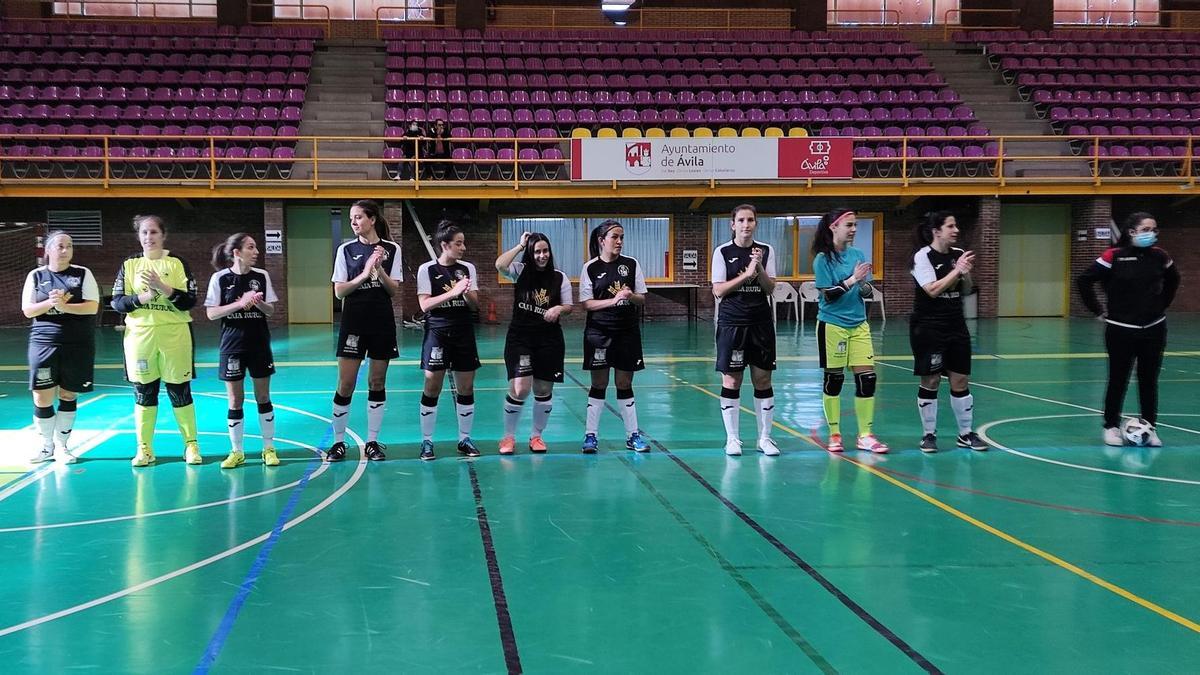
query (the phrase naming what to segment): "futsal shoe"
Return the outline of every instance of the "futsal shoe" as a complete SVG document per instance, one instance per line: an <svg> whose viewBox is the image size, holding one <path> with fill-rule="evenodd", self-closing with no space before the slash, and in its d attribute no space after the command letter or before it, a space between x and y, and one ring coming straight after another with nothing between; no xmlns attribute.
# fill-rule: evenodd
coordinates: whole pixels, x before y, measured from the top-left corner
<svg viewBox="0 0 1200 675"><path fill-rule="evenodd" d="M767 456L779 456L781 452L771 437L761 437L758 442L758 450Z"/></svg>
<svg viewBox="0 0 1200 675"><path fill-rule="evenodd" d="M1151 427L1149 433L1147 444L1148 447L1162 447L1163 443L1157 434L1155 427Z"/></svg>
<svg viewBox="0 0 1200 675"><path fill-rule="evenodd" d="M37 464L53 460L54 458L54 450L53 445L49 447L42 447L29 459L29 463L33 464Z"/></svg>
<svg viewBox="0 0 1200 675"><path fill-rule="evenodd" d="M382 461L386 459L386 456L383 450L385 446L376 441L368 441L364 447L364 455L371 461Z"/></svg>
<svg viewBox="0 0 1200 675"><path fill-rule="evenodd" d="M965 434L961 434L957 436L956 443L958 447L967 448L976 451L987 451L990 446L980 438L976 432L971 431Z"/></svg>
<svg viewBox="0 0 1200 675"><path fill-rule="evenodd" d="M540 435L530 436L529 443L529 449L531 452L540 454L547 452L547 446L546 444Z"/></svg>
<svg viewBox="0 0 1200 675"><path fill-rule="evenodd" d="M650 451L650 446L643 438L640 433L635 431L628 438L626 444L627 449L640 453L645 453Z"/></svg>
<svg viewBox="0 0 1200 675"><path fill-rule="evenodd" d="M583 441L581 449L582 453L587 454L595 454L598 449L598 439L595 433L587 433Z"/></svg>
<svg viewBox="0 0 1200 675"><path fill-rule="evenodd" d="M919 448L923 453L932 454L938 451L936 436L933 434L925 434L919 444Z"/></svg>
<svg viewBox="0 0 1200 675"><path fill-rule="evenodd" d="M203 459L200 452L198 444L196 441L190 441L185 444L185 462L190 465L199 465L203 463Z"/></svg>
<svg viewBox="0 0 1200 675"><path fill-rule="evenodd" d="M156 458L152 449L147 445L143 444L138 447L136 455L131 461L131 465L135 467L144 467L156 463Z"/></svg>
<svg viewBox="0 0 1200 675"><path fill-rule="evenodd" d="M71 464L76 462L78 458L65 447L58 447L55 451L55 460L60 463L67 464Z"/></svg>
<svg viewBox="0 0 1200 675"><path fill-rule="evenodd" d="M459 454L469 458L479 457L481 453L471 439L468 437L459 441L457 448Z"/></svg>
<svg viewBox="0 0 1200 675"><path fill-rule="evenodd" d="M231 451L226 458L222 461L220 465L222 469L232 469L242 465L245 460L245 456L243 452L239 451Z"/></svg>
<svg viewBox="0 0 1200 675"><path fill-rule="evenodd" d="M424 440L420 446L419 459L423 461L430 461L436 458L432 441L428 440Z"/></svg>
<svg viewBox="0 0 1200 675"><path fill-rule="evenodd" d="M733 438L728 438L725 445L725 454L728 456L738 456L742 455L742 443L739 439Z"/></svg>
<svg viewBox="0 0 1200 675"><path fill-rule="evenodd" d="M1125 440L1119 427L1108 427L1104 429L1103 436L1103 440L1106 445L1113 446L1125 446Z"/></svg>
<svg viewBox="0 0 1200 675"><path fill-rule="evenodd" d="M344 442L336 442L326 451L325 456L326 461L331 462L335 462L344 460L348 448Z"/></svg>
<svg viewBox="0 0 1200 675"><path fill-rule="evenodd" d="M264 466L278 466L281 464L275 448L271 447L265 447L262 452Z"/></svg>
<svg viewBox="0 0 1200 675"><path fill-rule="evenodd" d="M877 454L886 454L889 450L888 446L882 442L873 434L867 434L857 436L856 446L858 450L867 451Z"/></svg>
<svg viewBox="0 0 1200 675"><path fill-rule="evenodd" d="M825 447L828 452L835 453L843 453L844 448L841 434L831 434Z"/></svg>
<svg viewBox="0 0 1200 675"><path fill-rule="evenodd" d="M515 438L510 435L506 435L501 440L498 447L499 454L504 455L512 455L515 451Z"/></svg>

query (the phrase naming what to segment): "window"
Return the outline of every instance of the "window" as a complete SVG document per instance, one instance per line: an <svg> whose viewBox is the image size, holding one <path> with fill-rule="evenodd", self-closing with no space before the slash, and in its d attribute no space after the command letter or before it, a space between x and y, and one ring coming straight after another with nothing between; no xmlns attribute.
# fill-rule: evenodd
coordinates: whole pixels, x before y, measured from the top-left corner
<svg viewBox="0 0 1200 675"><path fill-rule="evenodd" d="M562 216L558 217L501 217L499 235L501 251L509 249L517 244L523 232L542 232L551 240L556 266L570 277L577 280L586 261L592 257L588 249L588 237L592 229L610 217L607 216ZM623 254L638 260L648 282L673 280L671 260L673 249L671 245L673 228L672 218L661 216L628 216L612 218L622 224L625 234Z"/></svg>
<svg viewBox="0 0 1200 675"><path fill-rule="evenodd" d="M374 20L378 18L385 22L433 22L433 0L412 0L400 1L378 0L313 0L307 3L303 0L275 0L275 17L280 18L298 18L303 7L305 19L325 19L325 9L304 7L307 4L328 6L330 18L336 20L356 19L361 20Z"/></svg>
<svg viewBox="0 0 1200 675"><path fill-rule="evenodd" d="M1115 25L1142 25L1157 26L1159 21L1160 0L1054 0L1054 24Z"/></svg>
<svg viewBox="0 0 1200 675"><path fill-rule="evenodd" d="M779 280L806 280L813 278L811 246L816 227L821 219L821 215L781 215L771 216L760 214L754 239L772 245L776 256L776 270ZM874 278L882 278L882 215L877 213L859 212L857 216L857 229L854 246L862 251L875 267ZM720 242L728 241L731 237L729 214L711 216L711 225L709 259L712 251Z"/></svg>
<svg viewBox="0 0 1200 675"><path fill-rule="evenodd" d="M55 14L66 14L74 17L87 16L182 18L216 18L216 0L123 0L119 2L108 2L84 0L80 2L55 2L54 7Z"/></svg>
<svg viewBox="0 0 1200 675"><path fill-rule="evenodd" d="M946 12L960 8L960 0L828 0L829 22L833 25L880 24L893 24L899 19L899 24L941 24L946 22ZM958 23L958 12L953 12L950 16L950 23Z"/></svg>

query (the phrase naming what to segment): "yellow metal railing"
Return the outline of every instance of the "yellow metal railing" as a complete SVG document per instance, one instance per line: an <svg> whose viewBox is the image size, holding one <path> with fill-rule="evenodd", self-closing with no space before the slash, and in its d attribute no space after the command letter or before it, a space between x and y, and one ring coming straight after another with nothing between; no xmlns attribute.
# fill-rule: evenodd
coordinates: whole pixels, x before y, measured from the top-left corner
<svg viewBox="0 0 1200 675"><path fill-rule="evenodd" d="M400 184L417 190L451 181L511 186L514 191L535 184L569 180L569 138L442 138L452 148L478 146L512 149L512 159L429 157L421 147L432 139L335 136L154 136L132 135L77 136L0 134L0 186L29 184L118 185L140 184L221 186L235 184L310 185L313 190L339 185L372 183L367 179L325 178L331 167L380 167L383 181L394 181L405 175ZM897 151L893 157L854 157L855 183L907 186L914 184L983 184L996 186L1031 182L1087 185L1152 180L1192 188L1196 183L1196 136L1131 135L1015 136L878 136L853 138L856 144L871 147L886 145ZM322 156L330 143L364 145L364 154L377 154L381 147L400 145L409 156L403 158ZM971 157L921 157L917 147L932 144L983 147L983 155ZM1111 148L1132 145L1152 146L1156 144L1182 145L1182 152L1168 156L1113 155ZM293 148L293 157L218 157L218 148ZM178 145L170 156L128 156L129 148L161 146L164 141ZM99 150L94 156L65 156L55 153L56 146L86 144ZM521 150L559 147L564 158L520 158ZM1063 176L1056 170L1039 176L1038 167L1058 169L1069 164L1081 169L1081 176ZM1013 144L1046 144L1048 150L1013 154ZM176 153L185 146L197 149L197 154L183 158ZM1022 169L1020 177L1005 175L1014 163ZM1074 153L1061 155L1062 143L1072 144ZM444 170L443 178L430 178L432 168ZM946 168L964 164L963 171L946 172ZM310 176L298 176L300 169L308 169ZM812 180L787 182L812 185ZM29 153L14 152L15 145Z"/></svg>
<svg viewBox="0 0 1200 675"><path fill-rule="evenodd" d="M900 26L901 16L899 10L881 9L833 9L827 11L827 21L830 28L847 27L848 24L842 23L842 15L853 17L866 16L863 20L850 19L849 23L856 27L865 25L878 26ZM880 17L879 21L871 20L872 17ZM883 17L888 17L885 21Z"/></svg>
<svg viewBox="0 0 1200 675"><path fill-rule="evenodd" d="M310 3L303 0L295 3L284 3L277 0L263 8L272 12L272 18L268 20L255 20L251 12L249 23L253 25L292 25L315 26L320 27L323 32L323 37L327 38L331 36L332 24L331 8L327 5ZM281 9L297 9L299 17L279 17L274 14ZM314 10L323 16L311 19L307 17L308 10ZM247 5L248 11L256 6L255 0L250 0Z"/></svg>

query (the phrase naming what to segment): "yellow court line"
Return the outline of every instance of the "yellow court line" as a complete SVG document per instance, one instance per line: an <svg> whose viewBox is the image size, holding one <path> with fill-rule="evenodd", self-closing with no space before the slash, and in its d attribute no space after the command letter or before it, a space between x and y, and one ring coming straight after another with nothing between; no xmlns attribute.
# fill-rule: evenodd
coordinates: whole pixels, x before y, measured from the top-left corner
<svg viewBox="0 0 1200 675"><path fill-rule="evenodd" d="M854 459L841 455L835 455L836 458L847 462L902 489L936 507L990 534L1056 565L1121 597L1195 632L1200 633L1200 624L1158 605L1054 555L973 517L921 491ZM823 450L822 446L809 437L784 424L774 420L774 426ZM697 385L688 383L694 389L719 400L719 396ZM740 410L754 416L755 411L739 405Z"/></svg>

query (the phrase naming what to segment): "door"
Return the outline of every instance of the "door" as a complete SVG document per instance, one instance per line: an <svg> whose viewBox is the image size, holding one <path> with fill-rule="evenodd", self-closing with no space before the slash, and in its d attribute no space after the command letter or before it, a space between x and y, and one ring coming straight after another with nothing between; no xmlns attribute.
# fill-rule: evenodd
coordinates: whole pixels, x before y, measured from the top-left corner
<svg viewBox="0 0 1200 675"><path fill-rule="evenodd" d="M289 205L286 211L289 323L306 324L329 324L333 322L334 300L330 281L335 244L334 233L341 234L341 210L336 207L322 206L301 206Z"/></svg>
<svg viewBox="0 0 1200 675"><path fill-rule="evenodd" d="M1021 317L1066 316L1069 310L1069 241L1071 225L1071 207L1063 204L1037 205L1005 205L1001 207L998 316Z"/></svg>

